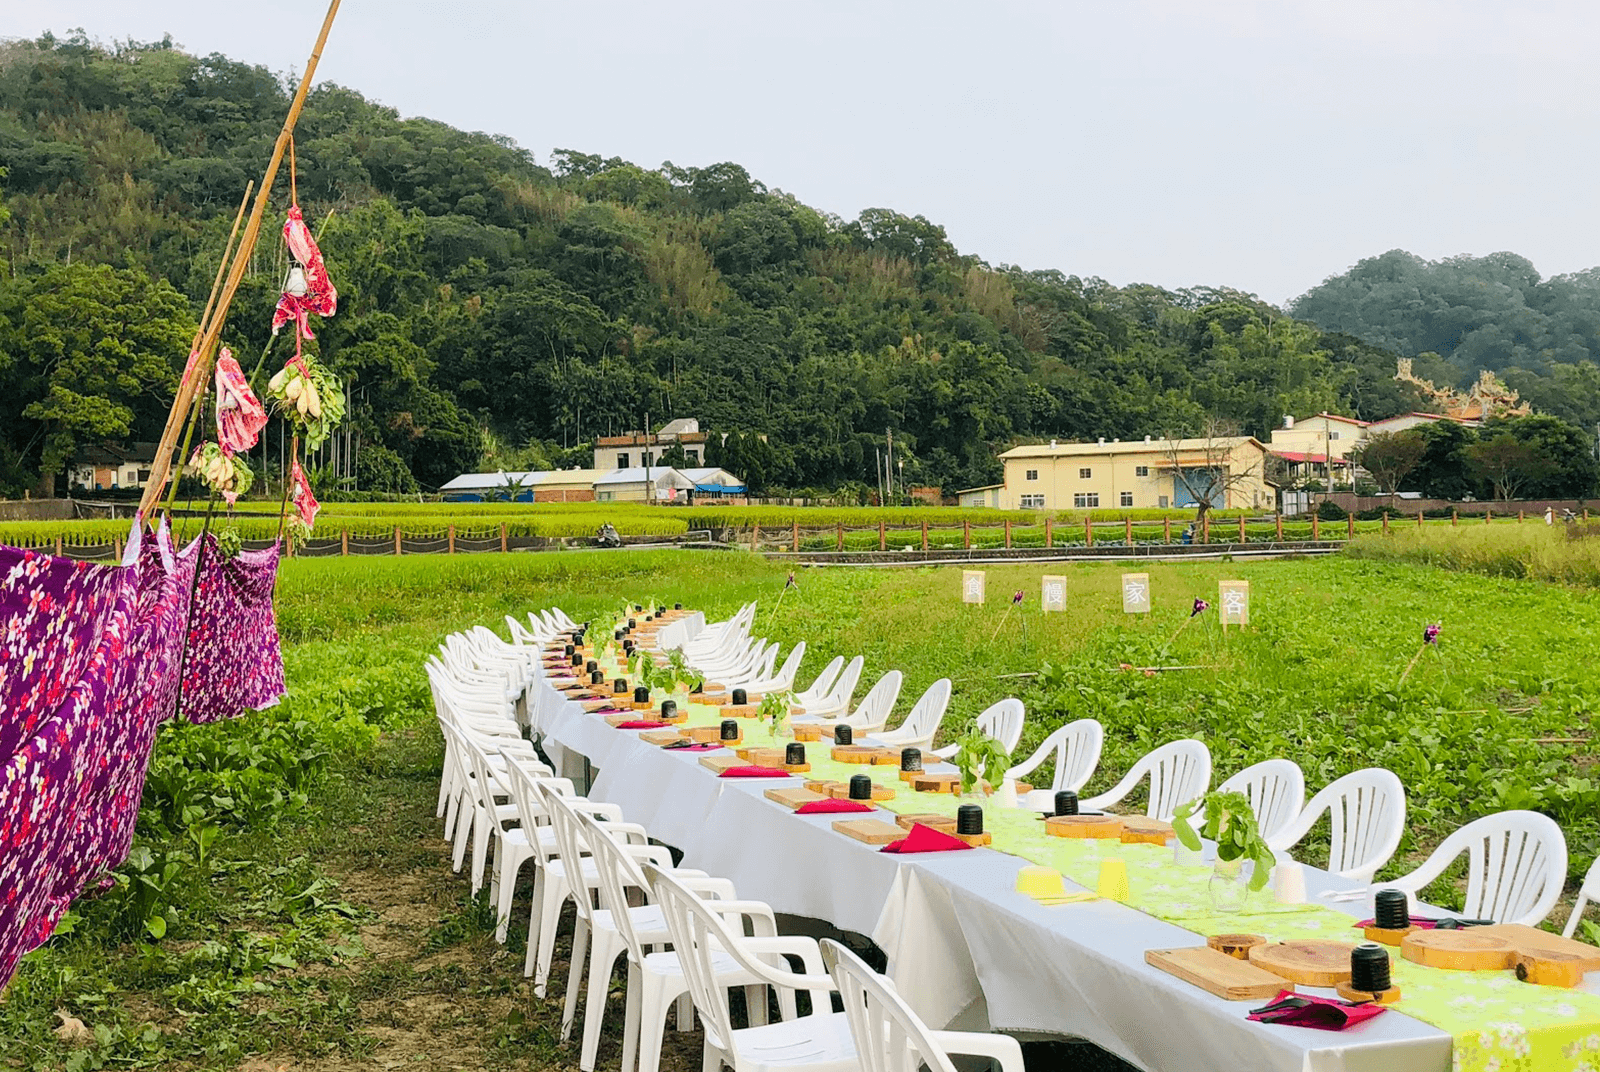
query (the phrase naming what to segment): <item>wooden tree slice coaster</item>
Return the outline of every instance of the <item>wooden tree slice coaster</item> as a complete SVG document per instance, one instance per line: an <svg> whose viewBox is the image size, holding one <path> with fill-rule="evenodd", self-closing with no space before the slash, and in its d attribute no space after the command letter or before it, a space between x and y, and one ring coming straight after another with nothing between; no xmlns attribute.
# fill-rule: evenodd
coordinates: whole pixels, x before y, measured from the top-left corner
<svg viewBox="0 0 1600 1072"><path fill-rule="evenodd" d="M961 778L959 774L933 774L923 773L911 781L911 786L914 791L940 793L955 793L960 784Z"/></svg>
<svg viewBox="0 0 1600 1072"><path fill-rule="evenodd" d="M1121 818L1122 826L1120 837L1123 843L1144 843L1164 845L1175 836L1171 823L1143 816L1127 816Z"/></svg>
<svg viewBox="0 0 1600 1072"><path fill-rule="evenodd" d="M1583 983L1584 974L1583 957L1574 954L1547 951L1536 954L1522 954L1517 957L1515 971L1518 979L1532 984L1572 988Z"/></svg>
<svg viewBox="0 0 1600 1072"><path fill-rule="evenodd" d="M1384 1005L1391 1004L1399 1001L1401 997L1400 988L1391 986L1388 990L1378 992L1353 990L1347 982L1342 982L1335 986L1336 993L1345 1000L1357 1002L1373 1002Z"/></svg>
<svg viewBox="0 0 1600 1072"><path fill-rule="evenodd" d="M1094 815L1049 816L1045 821L1046 834L1059 837L1099 839L1121 839L1123 822L1121 817Z"/></svg>
<svg viewBox="0 0 1600 1072"><path fill-rule="evenodd" d="M1582 962L1584 971L1600 970L1600 948L1526 925L1509 923L1473 928L1476 933L1493 935L1508 940L1519 955L1539 955L1545 953L1561 953L1578 958Z"/></svg>
<svg viewBox="0 0 1600 1072"><path fill-rule="evenodd" d="M1401 946L1403 939L1418 929L1413 926L1396 929L1368 926L1363 929L1363 935L1367 940L1395 947Z"/></svg>
<svg viewBox="0 0 1600 1072"><path fill-rule="evenodd" d="M1463 930L1419 930L1405 937L1400 946L1404 959L1427 966L1451 970L1504 970L1512 967L1516 960L1516 951L1509 941L1495 935L1478 933L1479 927Z"/></svg>
<svg viewBox="0 0 1600 1072"><path fill-rule="evenodd" d="M992 834L985 832L974 834L963 834L957 831L948 831L956 838L974 847L985 847L990 845L992 841Z"/></svg>
<svg viewBox="0 0 1600 1072"><path fill-rule="evenodd" d="M920 778L925 776L925 771L905 771L903 770L899 772L899 779L904 782L911 783Z"/></svg>
<svg viewBox="0 0 1600 1072"><path fill-rule="evenodd" d="M900 755L898 750L890 748L880 748L874 749L870 762L874 765L887 765L898 766L900 762Z"/></svg>
<svg viewBox="0 0 1600 1072"><path fill-rule="evenodd" d="M872 764L876 748L860 745L839 745L833 747L830 754L833 761L848 764Z"/></svg>
<svg viewBox="0 0 1600 1072"><path fill-rule="evenodd" d="M783 768L787 771L794 774L807 773L811 771L811 763L790 764L786 763L782 764Z"/></svg>
<svg viewBox="0 0 1600 1072"><path fill-rule="evenodd" d="M782 768L784 764L784 749L762 748L742 748L736 752L750 765L771 768Z"/></svg>
<svg viewBox="0 0 1600 1072"><path fill-rule="evenodd" d="M725 717L747 718L753 719L759 716L759 706L754 703L747 703L742 705L729 704L725 706L723 713Z"/></svg>
<svg viewBox="0 0 1600 1072"><path fill-rule="evenodd" d="M1249 949L1249 958L1252 964L1299 985L1330 988L1349 980L1352 944L1321 940L1305 940L1282 943L1268 943Z"/></svg>
<svg viewBox="0 0 1600 1072"><path fill-rule="evenodd" d="M697 743L720 743L720 726L704 726L688 727L678 732L682 735Z"/></svg>
<svg viewBox="0 0 1600 1072"><path fill-rule="evenodd" d="M1266 938L1260 935L1243 933L1213 935L1207 939L1207 946L1238 960L1249 961L1249 949L1266 943Z"/></svg>
<svg viewBox="0 0 1600 1072"><path fill-rule="evenodd" d="M794 740L798 742L816 742L821 740L821 725L800 725L793 725Z"/></svg>
<svg viewBox="0 0 1600 1072"><path fill-rule="evenodd" d="M908 830L914 825L923 825L942 832L954 835L956 830L956 819L936 814L928 813L926 814L902 814L896 816L895 821L902 828Z"/></svg>

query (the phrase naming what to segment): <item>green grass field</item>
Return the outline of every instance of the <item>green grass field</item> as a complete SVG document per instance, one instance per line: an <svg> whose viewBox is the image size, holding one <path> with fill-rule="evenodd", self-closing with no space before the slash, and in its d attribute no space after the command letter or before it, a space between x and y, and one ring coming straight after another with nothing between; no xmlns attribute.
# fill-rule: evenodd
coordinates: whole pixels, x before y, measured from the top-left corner
<svg viewBox="0 0 1600 1072"><path fill-rule="evenodd" d="M117 888L76 905L62 934L27 959L0 1006L0 1052L14 1068L307 1069L348 1072L401 1066L536 1069L575 1067L576 1048L556 1043L561 985L538 1001L521 980L525 891L506 947L494 944L484 909L451 872L433 813L441 753L420 662L449 631L557 603L581 620L631 599L685 602L718 617L759 598L758 634L810 644L802 681L834 654L866 656L862 690L890 667L907 675L898 714L937 676L956 683L947 735L993 700L1014 692L1027 702L1029 723L1019 756L1063 720L1093 715L1106 725L1106 752L1090 790L1102 788L1153 744L1195 735L1211 746L1219 779L1260 757L1289 756L1304 766L1310 790L1359 766L1386 765L1408 786L1410 835L1385 875L1400 873L1460 822L1507 807L1537 807L1563 823L1576 873L1600 851L1600 795L1588 725L1600 692L1592 671L1600 646L1600 595L1589 589L1358 558L1149 565L1156 610L1145 618L1121 614L1117 564L991 567L986 607L959 603L959 569L808 570L774 611L787 569L742 552L660 552L297 560L284 565L277 605L292 696L279 707L213 727L166 727L160 736L134 854ZM1252 626L1223 638L1210 611L1173 638L1196 595L1215 602L1219 579L1252 581ZM1038 609L1043 572L1067 576L1069 613L1045 616ZM1444 622L1439 652L1422 659L1403 689L1396 684L1430 620ZM84 1021L95 1041L77 1050L53 1036L57 1010ZM666 1068L698 1068L697 1036L672 1035ZM1152 677L1119 669L1121 663L1199 666ZM616 1036L608 1036L600 1066L616 1062ZM1004 609L1015 589L1027 598L1008 618ZM1037 679L1001 677L1048 667Z"/></svg>

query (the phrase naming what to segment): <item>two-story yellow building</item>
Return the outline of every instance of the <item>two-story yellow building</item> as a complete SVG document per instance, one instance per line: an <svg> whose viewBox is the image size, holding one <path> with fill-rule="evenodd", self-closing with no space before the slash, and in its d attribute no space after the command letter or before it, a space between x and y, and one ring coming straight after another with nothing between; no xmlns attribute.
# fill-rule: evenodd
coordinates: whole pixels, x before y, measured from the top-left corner
<svg viewBox="0 0 1600 1072"><path fill-rule="evenodd" d="M1007 509L1128 509L1193 507L1204 497L1215 508L1274 509L1275 493L1265 479L1266 448L1252 436L1199 439L1059 443L1022 446L1001 453L1005 478L998 504Z"/></svg>

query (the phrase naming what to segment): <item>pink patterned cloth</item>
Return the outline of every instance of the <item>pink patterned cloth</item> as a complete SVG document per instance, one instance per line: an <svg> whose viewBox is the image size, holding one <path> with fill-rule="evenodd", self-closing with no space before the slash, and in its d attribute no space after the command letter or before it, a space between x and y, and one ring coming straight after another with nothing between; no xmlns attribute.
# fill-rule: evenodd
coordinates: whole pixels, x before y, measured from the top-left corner
<svg viewBox="0 0 1600 1072"><path fill-rule="evenodd" d="M19 958L47 938L74 897L124 860L130 846L156 730L176 706L179 653L199 543L174 555L167 526L141 538L137 521L122 566L81 563L0 545L0 780L0 988L9 979ZM283 691L282 665L271 604L278 552L249 552L225 563L208 536L191 633L191 658L185 668L185 714L197 722L229 717L276 701Z"/></svg>
<svg viewBox="0 0 1600 1072"><path fill-rule="evenodd" d="M315 497L308 480L296 457L291 467L292 494L291 498L300 518L308 528L314 524L315 517L321 506Z"/></svg>
<svg viewBox="0 0 1600 1072"><path fill-rule="evenodd" d="M235 452L247 452L256 445L261 431L269 421L266 412L251 390L247 379L228 348L224 347L217 361L215 375L216 413L219 445L225 456L232 457Z"/></svg>
<svg viewBox="0 0 1600 1072"><path fill-rule="evenodd" d="M285 323L292 321L296 324L296 354L300 354L302 340L315 338L309 327L308 313L326 317L336 313L337 292L328 276L320 251L304 221L298 204L289 208L284 228L285 240L293 260L302 267L307 289L302 296L285 292L280 297L272 322L272 330L275 335Z"/></svg>

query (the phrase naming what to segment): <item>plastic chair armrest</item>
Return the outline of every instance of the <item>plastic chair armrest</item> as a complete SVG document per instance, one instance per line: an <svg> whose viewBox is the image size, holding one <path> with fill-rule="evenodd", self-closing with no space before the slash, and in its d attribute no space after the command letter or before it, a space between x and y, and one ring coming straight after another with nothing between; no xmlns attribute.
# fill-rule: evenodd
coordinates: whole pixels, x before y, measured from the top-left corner
<svg viewBox="0 0 1600 1072"><path fill-rule="evenodd" d="M948 1054L986 1057L998 1063L1002 1072L1023 1072L1023 1058L1019 1043L1009 1036L1001 1034L929 1030L929 1037Z"/></svg>

